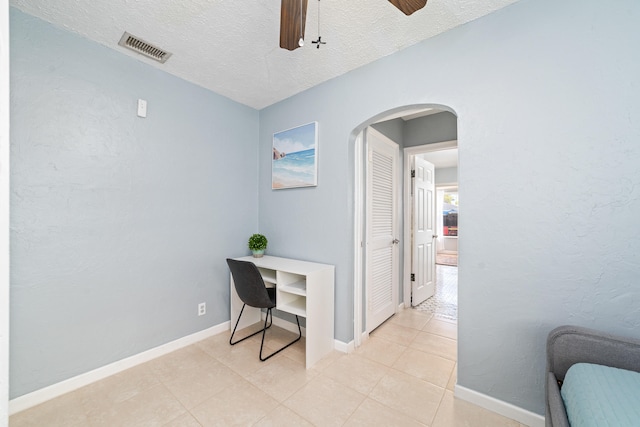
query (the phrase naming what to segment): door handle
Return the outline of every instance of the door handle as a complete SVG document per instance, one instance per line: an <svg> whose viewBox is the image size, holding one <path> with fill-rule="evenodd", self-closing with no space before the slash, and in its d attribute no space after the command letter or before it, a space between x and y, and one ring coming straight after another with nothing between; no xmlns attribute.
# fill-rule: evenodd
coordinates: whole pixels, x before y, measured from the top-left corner
<svg viewBox="0 0 640 427"><path fill-rule="evenodd" d="M436 239L440 236L437 235L433 235L433 238Z"/></svg>
<svg viewBox="0 0 640 427"><path fill-rule="evenodd" d="M397 238L393 240L392 243L394 244L398 244L399 242L399 241Z"/></svg>

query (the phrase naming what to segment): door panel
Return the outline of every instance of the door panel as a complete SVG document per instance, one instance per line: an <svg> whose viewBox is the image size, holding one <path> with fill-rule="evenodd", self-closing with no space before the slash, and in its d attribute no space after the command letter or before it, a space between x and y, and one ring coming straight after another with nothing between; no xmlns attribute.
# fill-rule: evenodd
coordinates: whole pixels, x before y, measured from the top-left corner
<svg viewBox="0 0 640 427"><path fill-rule="evenodd" d="M367 184L366 204L367 208L366 223L366 282L367 306L366 329L370 332L395 313L397 305L398 283L398 242L396 238L397 234L397 167L399 152L397 144L385 137L374 129L368 128L365 133L365 142L367 149L367 160L366 164Z"/></svg>
<svg viewBox="0 0 640 427"><path fill-rule="evenodd" d="M412 283L412 306L416 306L431 296L435 293L435 260L434 217L435 213L434 202L435 183L434 178L434 165L420 158L415 157L413 167L415 174L413 181L413 198L412 235L413 239L412 250L412 272L414 276Z"/></svg>

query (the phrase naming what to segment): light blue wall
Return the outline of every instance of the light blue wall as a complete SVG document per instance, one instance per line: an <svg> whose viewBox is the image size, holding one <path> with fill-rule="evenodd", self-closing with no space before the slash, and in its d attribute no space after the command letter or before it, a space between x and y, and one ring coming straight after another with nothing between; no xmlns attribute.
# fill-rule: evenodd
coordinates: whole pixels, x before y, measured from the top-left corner
<svg viewBox="0 0 640 427"><path fill-rule="evenodd" d="M457 117L451 112L447 111L413 119L406 121L400 118L394 119L373 124L371 126L400 145L401 149L405 147L411 147L440 142L455 140L457 139Z"/></svg>
<svg viewBox="0 0 640 427"><path fill-rule="evenodd" d="M403 146L404 136L403 134L405 126L405 121L399 118L390 120L370 125L372 127L386 136L401 146L400 147L401 150Z"/></svg>
<svg viewBox="0 0 640 427"><path fill-rule="evenodd" d="M258 112L158 70L131 58L11 9L11 188L11 398L18 396L229 320L229 278L225 257L248 254L245 241L257 228L257 164ZM136 117L137 98L148 100L148 118ZM207 302L207 315L197 317L197 303Z"/></svg>
<svg viewBox="0 0 640 427"><path fill-rule="evenodd" d="M544 409L545 336L553 327L565 323L580 324L640 338L640 227L637 219L640 215L640 92L640 3L634 0L621 0L612 4L594 0L522 0L509 7L335 79L260 111L260 230L270 237L270 253L336 264L336 338L347 342L353 338L353 137L370 118L404 105L431 104L447 105L458 115L459 175L462 202L459 285L459 343L458 384L542 415ZM319 172L317 188L272 191L270 187L270 161L272 133L315 120L319 122ZM509 209L495 210L496 200L507 200Z"/></svg>
<svg viewBox="0 0 640 427"><path fill-rule="evenodd" d="M452 112L443 112L406 121L404 128L404 147L410 147L433 143L455 140L457 139L457 117Z"/></svg>

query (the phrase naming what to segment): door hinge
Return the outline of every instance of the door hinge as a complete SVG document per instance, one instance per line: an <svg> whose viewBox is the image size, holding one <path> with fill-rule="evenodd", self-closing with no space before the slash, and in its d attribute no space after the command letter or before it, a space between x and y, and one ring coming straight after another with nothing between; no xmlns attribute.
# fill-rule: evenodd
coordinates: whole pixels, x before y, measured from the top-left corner
<svg viewBox="0 0 640 427"><path fill-rule="evenodd" d="M411 178L415 178L415 170L411 170Z"/></svg>
<svg viewBox="0 0 640 427"><path fill-rule="evenodd" d="M411 281L414 282L415 280L415 275L413 272L411 275Z"/></svg>

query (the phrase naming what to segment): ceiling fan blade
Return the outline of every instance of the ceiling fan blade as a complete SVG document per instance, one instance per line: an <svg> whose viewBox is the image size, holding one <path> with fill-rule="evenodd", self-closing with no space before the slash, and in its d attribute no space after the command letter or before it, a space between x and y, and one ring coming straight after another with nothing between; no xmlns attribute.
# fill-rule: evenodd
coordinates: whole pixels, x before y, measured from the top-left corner
<svg viewBox="0 0 640 427"><path fill-rule="evenodd" d="M299 47L299 42L300 38L304 38L304 33L306 20L307 6L308 0L281 0L280 42L280 47L292 51Z"/></svg>
<svg viewBox="0 0 640 427"><path fill-rule="evenodd" d="M423 8L426 4L428 0L389 0L390 4L391 3L399 9L406 15L410 15L416 11Z"/></svg>

